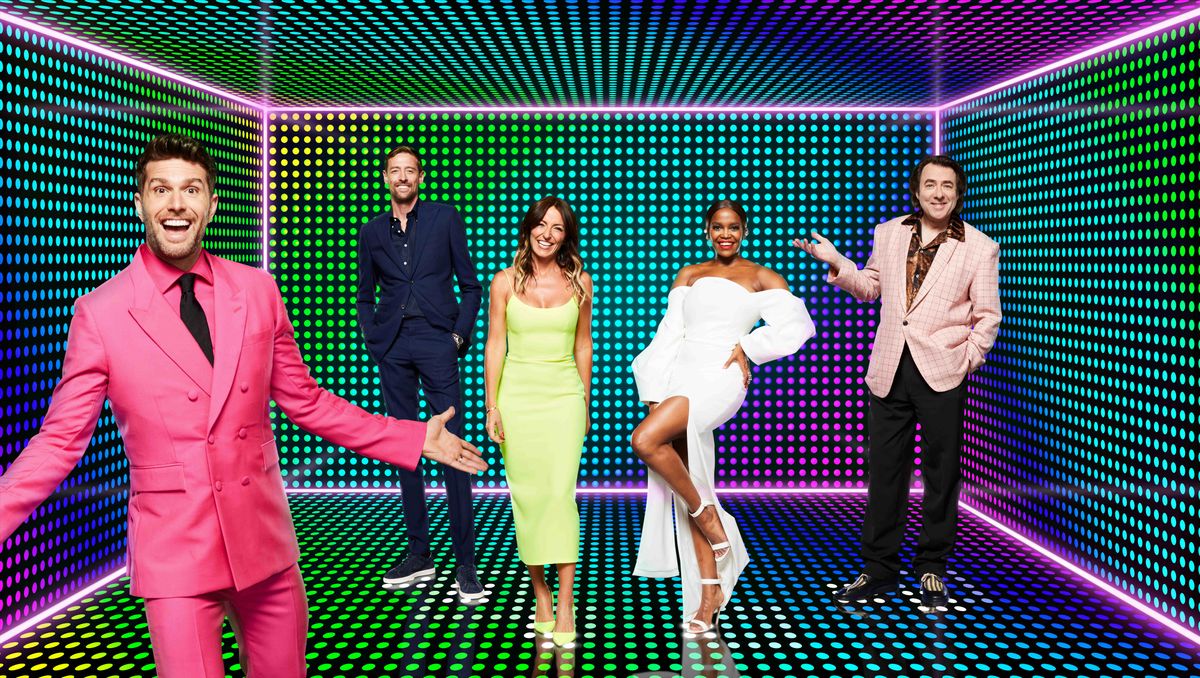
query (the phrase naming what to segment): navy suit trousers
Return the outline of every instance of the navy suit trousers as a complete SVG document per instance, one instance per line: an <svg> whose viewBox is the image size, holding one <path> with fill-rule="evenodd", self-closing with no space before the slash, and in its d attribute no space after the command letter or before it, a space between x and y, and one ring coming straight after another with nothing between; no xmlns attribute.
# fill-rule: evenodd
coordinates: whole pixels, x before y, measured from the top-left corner
<svg viewBox="0 0 1200 678"><path fill-rule="evenodd" d="M400 419L419 420L418 386L424 391L425 399L433 413L439 413L452 405L456 411L448 426L450 431L462 437L464 429L464 411L457 348L450 332L433 327L423 317L405 318L397 337L379 363L382 386L388 415ZM443 466L439 469L445 481L450 521L451 539L457 565L474 565L474 536L471 476L465 472ZM399 473L409 549L417 553L430 552L429 522L423 468L419 466L415 471L400 469Z"/></svg>

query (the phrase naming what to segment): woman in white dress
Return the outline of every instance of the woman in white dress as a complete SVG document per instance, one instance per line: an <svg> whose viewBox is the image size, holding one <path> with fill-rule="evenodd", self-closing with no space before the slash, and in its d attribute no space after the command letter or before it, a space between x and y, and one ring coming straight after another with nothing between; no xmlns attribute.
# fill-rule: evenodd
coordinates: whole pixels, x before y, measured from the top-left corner
<svg viewBox="0 0 1200 678"><path fill-rule="evenodd" d="M649 406L649 413L633 432L632 447L649 469L647 507L634 575L652 577L682 576L684 629L698 634L716 628L716 616L728 603L748 557L735 520L722 509L714 491L714 453L713 430L728 421L743 405L750 376L748 360L760 364L794 353L816 332L803 302L791 294L782 276L741 256L740 247L747 233L746 213L735 201L721 200L708 209L703 225L715 255L711 260L681 268L668 295L668 308L650 345L632 362L640 400ZM753 330L760 319L766 324Z"/></svg>

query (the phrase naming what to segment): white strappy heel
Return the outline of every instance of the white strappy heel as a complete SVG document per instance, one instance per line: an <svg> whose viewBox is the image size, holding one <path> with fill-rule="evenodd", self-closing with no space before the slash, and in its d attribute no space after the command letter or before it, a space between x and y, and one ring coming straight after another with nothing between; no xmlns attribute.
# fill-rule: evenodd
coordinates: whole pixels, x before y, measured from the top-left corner
<svg viewBox="0 0 1200 678"><path fill-rule="evenodd" d="M724 593L722 588L721 598L722 602L717 607L714 613L713 620L711 624L695 618L686 621L683 625L685 632L689 634L696 635L703 634L717 629L720 615L724 608L727 601L724 600ZM700 585L714 585L721 586L721 579L700 579Z"/></svg>
<svg viewBox="0 0 1200 678"><path fill-rule="evenodd" d="M714 544L710 542L710 546L714 553L714 560L719 564L729 556L732 550L729 540L723 542ZM694 512L690 512L689 515L698 522L699 517L706 507L712 506L716 512L719 524L724 532L724 526L720 519L720 515L719 511L714 503L703 499L698 509ZM717 552L723 550L723 553L717 556Z"/></svg>

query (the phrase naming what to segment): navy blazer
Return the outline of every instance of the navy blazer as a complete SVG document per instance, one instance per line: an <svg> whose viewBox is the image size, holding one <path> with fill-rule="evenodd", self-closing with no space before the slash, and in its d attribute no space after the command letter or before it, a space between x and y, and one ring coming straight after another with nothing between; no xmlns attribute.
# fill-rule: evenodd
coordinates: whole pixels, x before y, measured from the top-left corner
<svg viewBox="0 0 1200 678"><path fill-rule="evenodd" d="M414 257L411 268L411 277L404 273L390 234L391 210L371 218L359 232L357 302L358 320L369 352L377 361L386 353L398 334L403 320L402 309L414 295L425 318L434 327L458 334L463 340L460 356L469 348L481 302L482 288L471 259L467 243L465 222L452 206L421 201L410 242ZM451 279L452 272L457 281L462 303L456 301Z"/></svg>

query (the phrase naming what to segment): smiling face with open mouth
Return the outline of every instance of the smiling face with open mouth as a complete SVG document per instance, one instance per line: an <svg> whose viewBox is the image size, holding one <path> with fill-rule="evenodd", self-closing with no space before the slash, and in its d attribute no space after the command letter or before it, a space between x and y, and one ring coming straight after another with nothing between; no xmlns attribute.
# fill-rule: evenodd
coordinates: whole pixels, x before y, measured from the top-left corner
<svg viewBox="0 0 1200 678"><path fill-rule="evenodd" d="M199 256L205 229L216 210L217 198L208 184L206 170L200 165L180 158L151 161L146 165L144 183L134 197L137 214L146 226L147 244L155 255L182 270L189 270Z"/></svg>
<svg viewBox="0 0 1200 678"><path fill-rule="evenodd" d="M530 231L530 250L536 258L544 260L553 260L556 256L566 235L563 217L557 207L549 207L538 224Z"/></svg>
<svg viewBox="0 0 1200 678"><path fill-rule="evenodd" d="M718 258L727 259L738 255L741 244L745 236L745 226L737 212L730 208L722 208L713 213L709 220L707 227L707 234L712 243L714 252Z"/></svg>
<svg viewBox="0 0 1200 678"><path fill-rule="evenodd" d="M421 168L419 158L409 153L401 152L388 159L384 177L394 203L402 205L410 203L417 199L420 187L423 183L425 175Z"/></svg>

